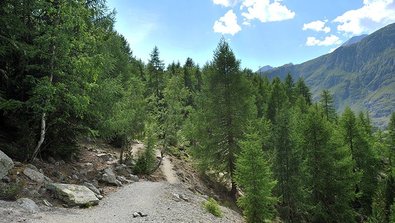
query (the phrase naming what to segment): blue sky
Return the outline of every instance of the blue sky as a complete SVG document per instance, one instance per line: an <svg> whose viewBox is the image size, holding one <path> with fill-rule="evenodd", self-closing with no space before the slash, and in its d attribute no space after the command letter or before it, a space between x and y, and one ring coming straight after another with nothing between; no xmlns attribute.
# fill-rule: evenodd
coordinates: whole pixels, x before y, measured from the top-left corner
<svg viewBox="0 0 395 223"><path fill-rule="evenodd" d="M184 63L187 57L191 57L195 62L203 65L212 58L214 49L222 36L227 39L238 59L242 60L242 66L255 70L264 65L279 66L288 63L300 63L330 52L353 36L372 32L388 24L395 22L395 0L108 0L108 7L117 11L115 29L126 37L135 56L146 62L154 46L158 46L161 58L167 65L173 61Z"/></svg>

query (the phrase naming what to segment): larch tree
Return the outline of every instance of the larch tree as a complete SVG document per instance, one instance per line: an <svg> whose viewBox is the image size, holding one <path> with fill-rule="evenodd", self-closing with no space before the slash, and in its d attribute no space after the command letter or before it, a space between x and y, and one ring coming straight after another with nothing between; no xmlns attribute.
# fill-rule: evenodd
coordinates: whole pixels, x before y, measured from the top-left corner
<svg viewBox="0 0 395 223"><path fill-rule="evenodd" d="M232 183L231 194L235 197L237 190L234 177L236 157L240 150L239 142L243 139L243 135L248 121L255 116L254 102L252 97L250 84L246 78L240 71L239 65L240 63L236 58L230 47L226 41L222 39L215 50L213 60L202 70L205 78L205 84L199 97L196 111L192 118L195 119L195 129L194 140L197 141L195 148L195 154L203 166L222 172L227 173Z"/></svg>
<svg viewBox="0 0 395 223"><path fill-rule="evenodd" d="M296 97L300 96L304 98L306 103L310 105L312 104L312 100L310 91L305 82L303 78L299 78L296 83L295 86L295 95Z"/></svg>
<svg viewBox="0 0 395 223"><path fill-rule="evenodd" d="M306 203L309 222L355 222L354 218L355 216L354 211L351 206L351 204L355 197L355 191L354 187L358 179L353 171L355 163L352 159L351 154L340 142L338 133L335 131L327 120L323 118L322 112L317 106L313 106L310 110L302 130L303 135L302 146L304 146L306 159L304 163L304 171L306 183L304 185L306 191L310 192L306 199Z"/></svg>
<svg viewBox="0 0 395 223"><path fill-rule="evenodd" d="M344 145L351 151L352 157L356 164L354 171L362 173L361 181L356 185L356 191L362 194L356 199L355 206L362 209L361 214L368 216L371 212L372 199L375 191L376 191L377 179L377 160L368 141L368 139L364 137L363 130L358 123L358 121L353 111L348 107L347 107L341 117L340 122Z"/></svg>
<svg viewBox="0 0 395 223"><path fill-rule="evenodd" d="M301 199L301 184L300 180L301 176L300 174L301 156L295 141L293 132L296 128L293 122L293 113L288 109L282 109L276 118L276 124L273 129L274 129L274 143L275 155L273 168L274 176L278 183L275 188L275 193L279 198L279 213L281 218L287 222L298 222L298 215L300 211L299 203Z"/></svg>
<svg viewBox="0 0 395 223"><path fill-rule="evenodd" d="M147 67L148 71L148 91L149 91L148 95L153 94L159 101L162 97L162 92L164 85L164 64L162 60L160 59L159 50L157 46L156 45L150 54L150 59L149 59Z"/></svg>
<svg viewBox="0 0 395 223"><path fill-rule="evenodd" d="M336 120L337 116L335 106L334 108L334 103L333 98L331 94L328 90L323 90L321 94L320 103L320 105L324 112L324 114L327 119L328 120L332 122Z"/></svg>
<svg viewBox="0 0 395 223"><path fill-rule="evenodd" d="M257 133L251 133L246 136L244 140L240 142L241 152L237 158L235 180L243 192L243 196L239 198L237 202L242 209L247 221L253 223L262 223L272 219L274 211L274 206L278 200L272 194L272 190L276 183L272 178L271 167L261 148L261 143Z"/></svg>

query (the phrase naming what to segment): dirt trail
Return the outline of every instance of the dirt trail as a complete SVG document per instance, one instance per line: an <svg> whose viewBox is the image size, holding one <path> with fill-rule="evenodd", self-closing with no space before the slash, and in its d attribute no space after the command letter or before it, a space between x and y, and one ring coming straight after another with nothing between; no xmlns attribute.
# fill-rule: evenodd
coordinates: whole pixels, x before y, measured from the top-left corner
<svg viewBox="0 0 395 223"><path fill-rule="evenodd" d="M165 177L167 182L168 182L171 184L175 184L179 183L179 180L175 171L174 172L174 167L172 163L169 158L165 154L163 158L162 156L162 162L160 168L161 171ZM140 152L144 149L144 144L138 142L134 144L133 144L131 148L132 148L132 153L134 157L137 157ZM162 154L161 154L160 150L156 150L156 155L157 157L161 157Z"/></svg>
<svg viewBox="0 0 395 223"><path fill-rule="evenodd" d="M162 159L162 163L160 167L161 171L165 177L168 183L169 182L171 184L175 184L179 183L179 180L175 171L174 172L174 167L172 163L168 157L166 156L165 155ZM157 150L156 155L160 157L161 155L159 150Z"/></svg>

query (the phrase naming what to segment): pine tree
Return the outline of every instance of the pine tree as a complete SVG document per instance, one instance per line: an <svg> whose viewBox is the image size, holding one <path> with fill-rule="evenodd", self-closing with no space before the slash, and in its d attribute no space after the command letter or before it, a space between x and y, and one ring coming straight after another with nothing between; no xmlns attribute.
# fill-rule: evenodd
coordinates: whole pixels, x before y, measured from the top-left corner
<svg viewBox="0 0 395 223"><path fill-rule="evenodd" d="M240 142L241 152L237 158L235 179L238 185L242 190L244 195L238 199L238 203L241 208L243 208L243 212L246 218L247 222L256 223L265 222L273 217L274 206L277 200L276 198L272 196L272 190L276 183L272 178L271 173L270 166L262 151L260 139L256 133L249 133L244 141Z"/></svg>
<svg viewBox="0 0 395 223"><path fill-rule="evenodd" d="M244 132L249 119L256 116L251 92L251 87L246 77L241 74L239 67L240 62L236 60L235 56L226 41L222 38L214 54L214 60L203 69L204 76L206 77L206 82L197 102L198 107L192 118L194 121L194 141L197 141L194 152L200 163L205 169L210 168L219 171L228 173L232 184L231 195L235 196L237 191L233 176L235 169L236 155L241 151L238 143L243 137Z"/></svg>

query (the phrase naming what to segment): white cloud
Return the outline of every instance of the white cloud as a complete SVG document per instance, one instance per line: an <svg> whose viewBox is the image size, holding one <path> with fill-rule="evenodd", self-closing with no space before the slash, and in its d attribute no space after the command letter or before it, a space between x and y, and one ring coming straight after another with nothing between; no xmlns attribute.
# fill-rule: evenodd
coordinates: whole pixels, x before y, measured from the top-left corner
<svg viewBox="0 0 395 223"><path fill-rule="evenodd" d="M225 7L235 6L233 5L236 4L237 0L212 0L215 5L221 5Z"/></svg>
<svg viewBox="0 0 395 223"><path fill-rule="evenodd" d="M395 22L395 4L394 0L363 0L363 5L361 8L345 12L343 15L339 16L332 21L339 23L341 23L337 26L337 30L354 35L358 35L364 33L368 33L372 32L381 27L389 24Z"/></svg>
<svg viewBox="0 0 395 223"><path fill-rule="evenodd" d="M252 20L257 19L263 23L268 22L281 21L291 19L295 17L295 12L289 10L286 6L281 4L281 0L275 0L272 3L271 0L244 0L241 5L240 10L246 9L242 14L242 15L247 22Z"/></svg>
<svg viewBox="0 0 395 223"><path fill-rule="evenodd" d="M233 10L229 10L223 17L219 18L219 20L215 21L213 28L214 32L220 33L223 34L229 34L233 35L241 31L241 27L238 25L237 21L237 17Z"/></svg>
<svg viewBox="0 0 395 223"><path fill-rule="evenodd" d="M309 23L303 25L303 30L309 30L307 29L313 30L319 32L323 32L328 33L332 30L326 25L327 20L323 21L317 20L318 21L313 21Z"/></svg>
<svg viewBox="0 0 395 223"><path fill-rule="evenodd" d="M322 40L320 40L314 37L308 37L306 43L307 46L327 46L340 44L341 42L339 38L339 37L336 36L332 34L332 35L326 37Z"/></svg>

